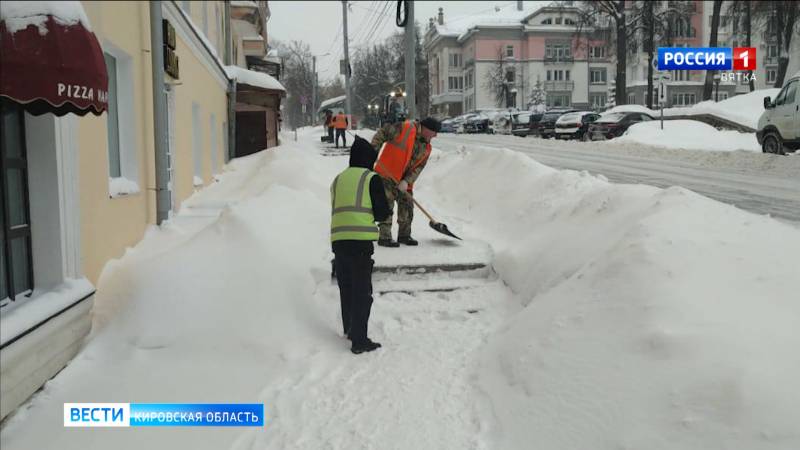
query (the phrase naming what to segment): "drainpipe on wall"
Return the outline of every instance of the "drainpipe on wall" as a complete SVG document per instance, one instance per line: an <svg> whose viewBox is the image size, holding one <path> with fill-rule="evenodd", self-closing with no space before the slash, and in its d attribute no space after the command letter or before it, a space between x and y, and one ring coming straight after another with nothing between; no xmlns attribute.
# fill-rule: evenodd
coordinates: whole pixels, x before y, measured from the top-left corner
<svg viewBox="0 0 800 450"><path fill-rule="evenodd" d="M228 127L227 131L228 135L228 145L226 163L235 157L235 132L236 126L235 122L236 84L236 80L229 80L227 113L228 117ZM223 62L227 65L236 65L232 60L233 52L233 40L231 27L232 22L231 17L231 7L230 2L224 2L225 45L226 49Z"/></svg>
<svg viewBox="0 0 800 450"><path fill-rule="evenodd" d="M171 208L171 198L168 186L169 181L167 115L163 64L162 7L161 0L150 1L150 34L153 107L154 134L155 166L157 225L168 219Z"/></svg>

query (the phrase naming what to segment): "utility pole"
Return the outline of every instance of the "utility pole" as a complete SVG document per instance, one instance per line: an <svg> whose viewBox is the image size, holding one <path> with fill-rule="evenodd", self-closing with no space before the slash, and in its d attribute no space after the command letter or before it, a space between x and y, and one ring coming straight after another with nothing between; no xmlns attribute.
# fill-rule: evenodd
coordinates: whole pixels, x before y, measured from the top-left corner
<svg viewBox="0 0 800 450"><path fill-rule="evenodd" d="M352 115L350 115L352 110L351 107L350 76L349 46L347 20L347 0L342 0L343 16L343 43L344 47L345 75L345 83L346 99L345 108L346 106L345 114L349 115L349 126L352 127L353 123Z"/></svg>
<svg viewBox="0 0 800 450"><path fill-rule="evenodd" d="M416 94L415 90L416 74L415 60L416 54L416 44L414 10L414 0L408 0L405 2L407 19L405 27L405 74L406 104L408 113L407 120L414 120L416 117Z"/></svg>
<svg viewBox="0 0 800 450"><path fill-rule="evenodd" d="M315 54L312 58L312 77L313 75L312 84L312 97L311 101L312 105L311 109L312 117L312 125L316 125L317 121L317 83L316 62L316 58Z"/></svg>

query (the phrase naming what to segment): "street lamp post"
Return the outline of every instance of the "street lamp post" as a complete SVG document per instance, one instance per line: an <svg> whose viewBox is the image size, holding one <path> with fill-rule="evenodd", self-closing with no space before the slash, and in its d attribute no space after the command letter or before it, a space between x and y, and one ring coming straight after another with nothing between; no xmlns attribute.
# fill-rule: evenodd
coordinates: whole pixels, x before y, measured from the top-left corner
<svg viewBox="0 0 800 450"><path fill-rule="evenodd" d="M715 85L715 102L718 102L718 94L719 84L721 80L721 76L718 72L714 72L713 78Z"/></svg>

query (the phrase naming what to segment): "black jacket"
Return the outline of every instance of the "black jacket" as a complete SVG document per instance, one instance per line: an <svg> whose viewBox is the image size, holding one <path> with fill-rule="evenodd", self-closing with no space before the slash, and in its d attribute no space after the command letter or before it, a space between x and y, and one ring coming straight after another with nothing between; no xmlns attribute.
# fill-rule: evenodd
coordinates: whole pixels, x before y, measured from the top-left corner
<svg viewBox="0 0 800 450"><path fill-rule="evenodd" d="M356 136L355 140L350 150L349 167L358 167L365 168L372 170L378 154L368 141L360 137ZM370 181L369 190L374 219L379 222L385 220L390 216L391 212L385 195L384 186L380 176L373 176ZM332 243L332 250L335 252L364 253L373 253L374 249L372 241L344 240L342 241L336 241Z"/></svg>

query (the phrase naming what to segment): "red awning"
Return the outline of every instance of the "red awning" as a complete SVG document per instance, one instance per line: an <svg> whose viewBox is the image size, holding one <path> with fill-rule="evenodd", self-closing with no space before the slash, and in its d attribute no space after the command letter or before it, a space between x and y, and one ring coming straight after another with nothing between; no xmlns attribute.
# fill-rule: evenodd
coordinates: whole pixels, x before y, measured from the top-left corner
<svg viewBox="0 0 800 450"><path fill-rule="evenodd" d="M59 116L72 113L82 116L89 112L99 115L107 109L108 77L102 50L93 32L86 29L80 21L71 23L46 15L41 23L33 23L21 29L16 23L12 26L5 19L0 24L0 96L8 98L23 105L29 112L36 115L49 112Z"/></svg>

